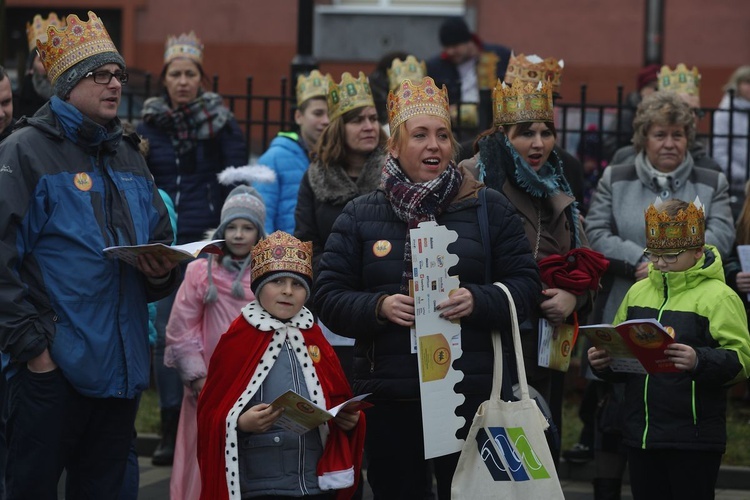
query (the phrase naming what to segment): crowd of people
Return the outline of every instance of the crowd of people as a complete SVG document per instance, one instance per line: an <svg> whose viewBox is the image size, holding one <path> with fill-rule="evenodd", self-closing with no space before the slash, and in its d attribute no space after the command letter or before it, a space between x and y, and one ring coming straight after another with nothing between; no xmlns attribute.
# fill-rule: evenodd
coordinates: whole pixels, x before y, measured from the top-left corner
<svg viewBox="0 0 750 500"><path fill-rule="evenodd" d="M123 123L117 115L128 68L100 19L90 11L87 19L37 15L27 26L29 55L15 116L9 76L0 68L0 499L54 499L64 470L66 498L132 499L139 493L134 424L141 396L153 379L159 398L162 438L151 461L172 467L170 497L181 500L259 498L362 498L365 477L375 499L449 499L459 451L427 457L427 440L465 440L478 406L490 397L495 356L493 334L503 337L503 368L512 373L509 299L496 284L507 286L518 314L527 379L551 424L546 436L555 461L598 459L593 483L595 500L619 499L627 463L633 498L711 498L726 446L727 388L750 377L750 337L747 320L750 269L741 266L750 237L750 199L747 195L747 140L728 135L747 132L750 66L733 73L714 121L713 158L695 135L702 113L698 68L646 66L638 75L638 89L616 127L629 137L605 142L592 126L581 138L576 157L559 147L554 108L564 64L561 60L513 54L508 47L482 42L461 18L448 18L440 28L441 53L425 62L401 51L386 55L372 75L344 73L338 79L315 70L296 80L295 130L282 130L252 168L239 124L218 94L205 90L204 45L193 31L166 39L158 96L146 99L138 125ZM589 380L580 441L573 450L560 450L565 369L542 363L543 332L577 332L579 325L657 319L673 339L663 353L666 373L621 372L615 354L599 344L582 348L582 370ZM424 395L417 348L420 318L426 313L443 326L458 325L462 355L449 365L463 377L450 391L461 426L440 436L425 436ZM443 225L457 237L447 247L459 285L428 307L415 301L417 229ZM308 400L306 409L344 407L325 423L302 428L279 402L293 393ZM171 259L156 247L221 239L222 255L204 254L188 263ZM132 259L107 256L105 248L138 246ZM505 376L502 399L514 399L514 377ZM348 400L366 395L367 410ZM491 90L491 107L478 97Z"/></svg>

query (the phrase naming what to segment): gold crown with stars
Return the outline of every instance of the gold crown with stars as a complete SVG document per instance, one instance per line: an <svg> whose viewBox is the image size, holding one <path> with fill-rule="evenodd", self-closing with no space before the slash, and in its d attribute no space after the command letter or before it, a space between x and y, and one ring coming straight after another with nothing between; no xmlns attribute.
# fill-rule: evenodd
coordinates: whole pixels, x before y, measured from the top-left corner
<svg viewBox="0 0 750 500"><path fill-rule="evenodd" d="M323 75L319 70L313 70L307 75L299 75L297 79L296 88L297 107L307 100L314 97L319 97L326 98L327 96L329 87L332 81L330 74Z"/></svg>
<svg viewBox="0 0 750 500"><path fill-rule="evenodd" d="M493 122L495 126L508 125L526 122L554 122L554 113L552 93L552 85L546 81L528 82L516 79L510 87L499 79L492 93L493 111Z"/></svg>
<svg viewBox="0 0 750 500"><path fill-rule="evenodd" d="M670 69L667 65L662 66L658 76L658 90L670 90L675 92L698 96L700 95L701 76L696 66L689 70L684 63L679 63L674 70Z"/></svg>
<svg viewBox="0 0 750 500"><path fill-rule="evenodd" d="M651 204L645 212L646 226L646 248L650 250L676 250L688 248L701 248L705 242L705 216L703 206L699 208L691 201L685 210L680 210L676 216L670 217L665 211L661 211Z"/></svg>
<svg viewBox="0 0 750 500"><path fill-rule="evenodd" d="M65 19L59 19L56 13L50 12L49 16L45 19L39 14L35 15L31 23L26 23L26 31L28 43L28 47L30 52L36 49L36 40L46 41L48 36L47 29L50 26L61 28L65 26Z"/></svg>
<svg viewBox="0 0 750 500"><path fill-rule="evenodd" d="M188 33L183 33L178 36L169 36L165 44L164 61L164 65L168 64L173 60L180 57L189 59L202 66L204 45L196 35L193 30Z"/></svg>
<svg viewBox="0 0 750 500"><path fill-rule="evenodd" d="M387 106L390 130L394 131L398 126L410 118L419 115L427 115L436 116L444 119L449 123L451 122L448 95L446 87L438 88L431 77L424 77L416 84L407 79L400 83L398 88L389 92L387 100Z"/></svg>
<svg viewBox="0 0 750 500"><path fill-rule="evenodd" d="M341 82L337 84L332 82L328 90L328 108L329 118L331 121L347 112L358 108L367 107L374 107L374 101L368 78L364 73L360 71L357 80L348 72L343 73Z"/></svg>
<svg viewBox="0 0 750 500"><path fill-rule="evenodd" d="M253 282L270 273L281 272L292 272L300 274L312 280L313 273L312 268L312 242L303 242L288 233L281 231L276 231L258 242L251 251L251 278Z"/></svg>
<svg viewBox="0 0 750 500"><path fill-rule="evenodd" d="M116 48L102 22L93 11L88 11L88 21L84 23L74 14L68 15L66 19L66 26L59 28L49 24L47 32L47 40L43 42L38 39L36 43L42 62L47 72L49 80L53 84L60 75L76 64L94 55L109 52L119 53Z"/></svg>

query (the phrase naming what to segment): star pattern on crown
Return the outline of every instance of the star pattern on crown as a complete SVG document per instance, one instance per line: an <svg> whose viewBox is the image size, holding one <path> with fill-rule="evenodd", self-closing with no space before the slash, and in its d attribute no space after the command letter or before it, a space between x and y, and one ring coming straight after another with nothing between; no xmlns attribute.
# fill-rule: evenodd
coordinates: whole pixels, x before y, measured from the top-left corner
<svg viewBox="0 0 750 500"><path fill-rule="evenodd" d="M343 73L341 82L337 84L332 81L328 91L328 106L329 118L331 121L351 110L364 107L374 107L374 102L368 78L364 73L360 71L357 80L348 72Z"/></svg>
<svg viewBox="0 0 750 500"><path fill-rule="evenodd" d="M394 130L408 119L420 115L427 115L436 116L444 119L449 123L451 122L447 89L444 84L441 89L437 87L432 78L424 77L416 84L409 80L403 80L395 91L390 91L387 100L387 106L390 130Z"/></svg>
<svg viewBox="0 0 750 500"><path fill-rule="evenodd" d="M510 86L498 79L492 94L493 110L493 121L496 126L507 125L526 122L554 122L554 112L552 94L552 85L545 81L527 82L517 79Z"/></svg>
<svg viewBox="0 0 750 500"><path fill-rule="evenodd" d="M65 19L66 26L59 28L52 26L47 26L47 41L36 40L36 44L42 63L47 71L47 77L53 85L60 75L80 62L94 55L106 52L118 52L102 22L94 12L88 11L89 19L84 23L75 14L71 14Z"/></svg>

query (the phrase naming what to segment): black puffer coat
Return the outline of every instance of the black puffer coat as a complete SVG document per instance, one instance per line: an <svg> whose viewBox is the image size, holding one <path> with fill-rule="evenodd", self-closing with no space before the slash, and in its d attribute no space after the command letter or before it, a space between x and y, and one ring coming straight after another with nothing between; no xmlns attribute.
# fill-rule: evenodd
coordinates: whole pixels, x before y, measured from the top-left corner
<svg viewBox="0 0 750 500"><path fill-rule="evenodd" d="M355 393L373 392L372 400L417 400L419 396L417 356L411 353L409 329L376 318L376 307L383 296L399 293L403 266L403 256L407 226L395 213L381 189L350 201L335 223L321 260L315 295L315 305L323 322L335 332L356 339L354 367ZM454 362L454 368L464 371L464 379L456 385L456 391L467 396L467 402L456 412L467 419L464 435L468 430L478 403L489 396L493 369L493 350L490 333L493 328L510 331L509 310L504 293L491 282L502 281L511 291L522 322L541 291L539 273L519 218L505 197L492 190L487 190L486 195L492 262L490 283L485 279L485 254L478 222L478 190L482 185L465 173L461 191L445 213L437 217L437 223L457 232L459 236L447 249L459 257L459 263L450 271L474 297L474 313L461 320L463 356ZM390 242L391 251L379 258L373 251L375 242Z"/></svg>

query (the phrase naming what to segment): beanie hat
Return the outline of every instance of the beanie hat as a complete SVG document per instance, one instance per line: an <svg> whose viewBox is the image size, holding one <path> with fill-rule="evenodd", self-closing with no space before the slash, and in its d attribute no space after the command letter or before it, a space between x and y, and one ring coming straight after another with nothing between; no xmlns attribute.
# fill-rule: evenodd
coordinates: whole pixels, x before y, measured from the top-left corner
<svg viewBox="0 0 750 500"><path fill-rule="evenodd" d="M637 90L639 91L649 84L649 83L657 81L660 68L659 64L651 64L640 69L637 75Z"/></svg>
<svg viewBox="0 0 750 500"><path fill-rule="evenodd" d="M251 289L256 296L260 293L260 289L268 282L281 277L291 277L302 283L307 293L306 301L310 297L312 284L312 242L303 242L291 235L281 231L276 231L260 242L254 247L251 253L252 257L251 271L252 275Z"/></svg>
<svg viewBox="0 0 750 500"><path fill-rule="evenodd" d="M439 38L442 46L452 46L472 40L472 35L465 21L459 17L453 17L445 20L440 27L439 32Z"/></svg>
<svg viewBox="0 0 750 500"><path fill-rule="evenodd" d="M227 225L234 220L240 218L248 220L254 224L258 230L259 239L265 237L265 230L264 226L266 217L266 209L262 197L253 187L245 185L241 185L234 188L229 194L222 208L219 226L214 234L213 239L223 239L225 230Z"/></svg>
<svg viewBox="0 0 750 500"><path fill-rule="evenodd" d="M73 89L87 73L91 72L107 64L113 63L119 66L121 70L125 71L125 61L119 53L115 52L103 52L91 56L79 62L62 73L55 81L53 85L53 92L64 101Z"/></svg>
<svg viewBox="0 0 750 500"><path fill-rule="evenodd" d="M239 185L230 192L222 208L220 225L214 234L212 239L223 239L226 228L231 222L237 219L249 220L257 228L259 240L265 237L265 230L264 226L266 213L265 206L259 193L252 187L245 185ZM232 284L232 295L238 298L245 298L242 279L251 259L251 255L247 255L238 266L232 257L227 255L221 258L220 264L230 271L236 268L237 274ZM208 287L203 299L204 303L214 303L218 297L218 292L214 283L212 273L215 258L212 254L209 258L207 273Z"/></svg>

